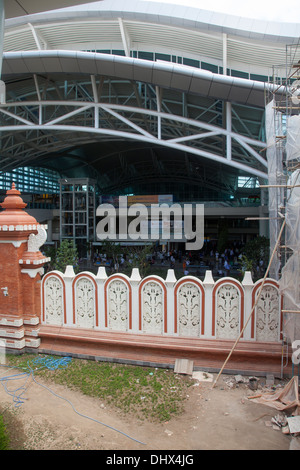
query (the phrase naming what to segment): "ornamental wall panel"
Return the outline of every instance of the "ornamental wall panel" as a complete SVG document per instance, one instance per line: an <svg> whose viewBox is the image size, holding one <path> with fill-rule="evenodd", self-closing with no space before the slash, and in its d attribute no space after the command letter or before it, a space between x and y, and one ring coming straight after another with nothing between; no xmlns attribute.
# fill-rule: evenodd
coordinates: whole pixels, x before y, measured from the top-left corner
<svg viewBox="0 0 300 470"><path fill-rule="evenodd" d="M106 325L109 329L113 330L122 331L128 331L131 326L131 319L130 321L131 310L130 303L131 289L130 284L120 277L116 276L108 281L105 289L106 291Z"/></svg>
<svg viewBox="0 0 300 470"><path fill-rule="evenodd" d="M167 331L166 300L166 287L163 281L153 277L154 278L147 278L141 283L139 297L140 295L140 328L143 333L161 335Z"/></svg>
<svg viewBox="0 0 300 470"><path fill-rule="evenodd" d="M204 297L205 295L203 287L199 282L192 280L183 280L175 288L175 332L180 336L185 336L198 337L203 334L204 326Z"/></svg>
<svg viewBox="0 0 300 470"><path fill-rule="evenodd" d="M243 325L244 305L244 295L242 286L236 281L224 280L216 283L213 292L213 333L217 339L230 339L234 340L238 338Z"/></svg>
<svg viewBox="0 0 300 470"><path fill-rule="evenodd" d="M280 323L281 301L281 297L279 291L278 284L273 281L266 281L261 292L256 305L254 318L255 324L255 337L256 341L268 342L279 341L280 337L281 321ZM253 290L252 301L254 306L261 284L260 280L255 286Z"/></svg>
<svg viewBox="0 0 300 470"><path fill-rule="evenodd" d="M73 317L73 321L78 327L87 328L94 328L97 324L97 287L94 280L90 278L86 275L82 275L75 278L73 284L73 304L74 308Z"/></svg>
<svg viewBox="0 0 300 470"><path fill-rule="evenodd" d="M63 325L65 321L65 287L63 278L56 274L48 274L43 280L43 306L44 304L43 319L44 323L51 325Z"/></svg>

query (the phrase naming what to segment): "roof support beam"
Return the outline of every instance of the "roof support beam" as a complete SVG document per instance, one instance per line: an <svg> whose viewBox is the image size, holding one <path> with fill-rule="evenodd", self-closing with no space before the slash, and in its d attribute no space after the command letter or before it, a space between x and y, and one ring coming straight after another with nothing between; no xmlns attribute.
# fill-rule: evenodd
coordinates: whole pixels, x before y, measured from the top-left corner
<svg viewBox="0 0 300 470"><path fill-rule="evenodd" d="M129 38L128 33L123 22L122 18L118 18L119 25L122 39L123 47L124 47L125 55L128 57L130 57L130 42Z"/></svg>
<svg viewBox="0 0 300 470"><path fill-rule="evenodd" d="M39 39L34 27L33 27L31 23L28 23L28 25L31 30L33 36L36 43L37 47L38 50L42 50L42 47Z"/></svg>
<svg viewBox="0 0 300 470"><path fill-rule="evenodd" d="M88 97L95 99L91 101L39 101L12 102L1 105L0 112L10 117L0 128L1 133L11 132L46 131L49 138L58 131L62 133L66 132L75 133L74 139L81 142L85 139L80 137L82 133L104 135L142 141L175 149L190 153L213 160L219 163L232 166L248 173L267 179L267 173L257 167L257 160L262 167L267 169L267 162L254 148L265 148L265 143L255 140L232 131L230 114L226 130L222 127L161 111L161 89L156 88L156 109L147 109L136 107L105 103L97 103L98 99L95 76L90 83L92 90ZM228 141L227 152L224 157L221 149L212 145L212 151L208 150L210 144L200 142L205 138L210 138L214 136L225 137ZM181 133L179 137L169 138L162 135L165 130L163 126L164 120L175 129L185 127L189 128L189 135ZM147 122L159 122L158 132L155 125L149 133L146 128L136 124L147 118ZM233 157L231 148L232 140L236 141L240 147L239 155ZM100 126L100 120L96 117L102 110L101 121L110 122L112 129L107 129L106 125ZM30 114L35 107L40 110L38 119ZM81 113L85 118L74 120L70 119ZM24 118L24 106L27 111L28 120ZM241 153L244 151L247 158L241 160ZM57 146L67 145L67 143L58 141ZM41 145L40 156L45 152L45 148ZM62 113L62 109L66 109L74 111ZM19 107L21 116L16 114ZM13 108L14 114L8 110ZM95 112L94 118L91 111ZM15 123L20 120L20 125Z"/></svg>
<svg viewBox="0 0 300 470"><path fill-rule="evenodd" d="M157 122L157 128L158 126L157 135L158 139L161 139L161 134L162 136L161 129L161 119L160 115L161 109L161 89L157 86L155 87L156 95L156 99L158 115Z"/></svg>
<svg viewBox="0 0 300 470"><path fill-rule="evenodd" d="M227 132L226 139L226 156L228 160L231 160L232 156L232 139L231 135L232 129L232 121L231 104L230 102L226 102L226 128Z"/></svg>
<svg viewBox="0 0 300 470"><path fill-rule="evenodd" d="M99 102L98 93L95 76L93 74L91 77L91 81L93 93L94 101L97 104ZM94 108L94 116L95 128L99 128L99 109L96 105Z"/></svg>
<svg viewBox="0 0 300 470"><path fill-rule="evenodd" d="M45 122L45 126L51 126L56 124L69 118L86 110L91 108L91 105L86 105L88 106L81 106L80 108L73 111L50 121L46 123Z"/></svg>
<svg viewBox="0 0 300 470"><path fill-rule="evenodd" d="M226 75L227 75L227 35L228 34L224 33L222 35L223 42L222 43L223 46L222 50L223 54L223 74Z"/></svg>
<svg viewBox="0 0 300 470"><path fill-rule="evenodd" d="M168 142L178 143L181 142L190 141L196 139L202 139L204 138L213 136L218 135L221 133L219 132L212 132L208 131L210 132L205 132L197 134L190 135L172 139L168 139Z"/></svg>
<svg viewBox="0 0 300 470"><path fill-rule="evenodd" d="M101 109L102 109L113 115L113 116L122 121L126 124L133 128L142 134L143 134L148 137L153 138L153 136L149 133L145 131L140 127L136 125L128 119L117 113L111 109L111 107L104 105L100 105Z"/></svg>
<svg viewBox="0 0 300 470"><path fill-rule="evenodd" d="M37 130L42 129L40 130L50 129L53 131L65 131L81 133L95 133L104 135L117 136L127 139L139 140L144 142L157 143L157 144L194 154L214 161L223 164L228 165L241 170L249 174L255 175L264 179L268 179L268 175L262 171L239 162L233 160L229 161L222 156L196 148L190 147L176 143L156 139L152 136L148 137L145 135L114 130L89 128L84 126L64 125L50 124L52 125L45 125L41 126L37 125L33 126L27 126L23 125L17 126L6 126L5 131L21 131L28 130L28 127ZM5 130L1 125L0 130L1 131Z"/></svg>

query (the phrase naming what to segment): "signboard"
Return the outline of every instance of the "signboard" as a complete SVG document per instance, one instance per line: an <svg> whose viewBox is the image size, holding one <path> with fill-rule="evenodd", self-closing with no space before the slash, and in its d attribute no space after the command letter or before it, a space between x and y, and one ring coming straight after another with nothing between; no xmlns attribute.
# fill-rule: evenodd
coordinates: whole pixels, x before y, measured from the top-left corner
<svg viewBox="0 0 300 470"><path fill-rule="evenodd" d="M122 198L127 197L127 205L128 207L134 204L142 204L148 208L151 204L173 204L173 195L134 195L132 196L122 196ZM109 195L101 195L101 204L110 204L117 208L119 205L119 196Z"/></svg>

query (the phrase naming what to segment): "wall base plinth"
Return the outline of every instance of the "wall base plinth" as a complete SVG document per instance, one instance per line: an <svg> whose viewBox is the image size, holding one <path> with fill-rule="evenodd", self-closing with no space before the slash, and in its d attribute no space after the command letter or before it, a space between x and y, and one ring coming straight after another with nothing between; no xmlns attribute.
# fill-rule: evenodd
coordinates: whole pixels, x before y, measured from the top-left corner
<svg viewBox="0 0 300 470"><path fill-rule="evenodd" d="M19 339L15 339L1 338L1 342L3 347L4 345L6 353L7 352L10 352L10 350L15 350L20 351L24 349L25 347L25 338Z"/></svg>
<svg viewBox="0 0 300 470"><path fill-rule="evenodd" d="M23 319L17 316L9 315L5 316L0 314L0 342L1 348L5 348L5 351L10 350L16 350L21 351L25 346L25 329L23 323Z"/></svg>
<svg viewBox="0 0 300 470"><path fill-rule="evenodd" d="M51 326L41 325L39 335L41 342L39 352L50 354L65 355L114 362L121 362L147 366L157 366L173 368L177 359L188 359L193 361L195 370L202 370L218 372L223 365L235 341L225 340L173 337L113 332L109 331L90 330L78 328ZM265 375L271 373L277 376L281 375L282 351L282 343L262 343L241 340L235 349L226 366L223 373L242 373L246 375ZM285 373L289 375L289 369L285 368Z"/></svg>
<svg viewBox="0 0 300 470"><path fill-rule="evenodd" d="M34 349L38 349L40 346L40 339L38 338L32 338L26 337L25 340L25 344L26 348Z"/></svg>
<svg viewBox="0 0 300 470"><path fill-rule="evenodd" d="M23 319L24 323L24 325L38 325L40 320L39 321L39 317L35 315L33 316L24 315Z"/></svg>
<svg viewBox="0 0 300 470"><path fill-rule="evenodd" d="M24 338L25 331L23 327L2 326L0 326L0 327L0 338L3 338L20 339Z"/></svg>
<svg viewBox="0 0 300 470"><path fill-rule="evenodd" d="M0 314L0 325L16 327L19 327L23 325L23 318L19 316L6 314Z"/></svg>
<svg viewBox="0 0 300 470"><path fill-rule="evenodd" d="M28 326L24 325L25 336L27 337L34 338L38 338L39 334L40 327L38 326Z"/></svg>

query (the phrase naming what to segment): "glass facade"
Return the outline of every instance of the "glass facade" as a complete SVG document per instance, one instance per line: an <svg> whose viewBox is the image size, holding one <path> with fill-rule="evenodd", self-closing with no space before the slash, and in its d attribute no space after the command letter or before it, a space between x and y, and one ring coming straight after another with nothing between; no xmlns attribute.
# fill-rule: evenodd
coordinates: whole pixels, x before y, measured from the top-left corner
<svg viewBox="0 0 300 470"><path fill-rule="evenodd" d="M260 186L259 182L257 178L244 176L239 176L238 179L238 187L241 188L259 188Z"/></svg>
<svg viewBox="0 0 300 470"><path fill-rule="evenodd" d="M176 63L185 65L210 71L213 73L223 74L223 67L219 65L210 63L203 61L193 59L174 55L145 51L131 51L131 55L133 58L137 58L145 60L156 61L164 61ZM252 74L242 71L227 68L227 75L237 77L254 80L257 81L268 82L271 77L265 75L259 74ZM105 49L88 49L87 52L93 52L111 54L125 56L125 51L121 50Z"/></svg>
<svg viewBox="0 0 300 470"><path fill-rule="evenodd" d="M55 171L42 168L24 167L20 167L8 172L0 172L0 189L5 191L11 188L13 181L16 185L17 189L24 194L28 193L33 194L41 194L45 193L54 194L59 194L59 174Z"/></svg>

